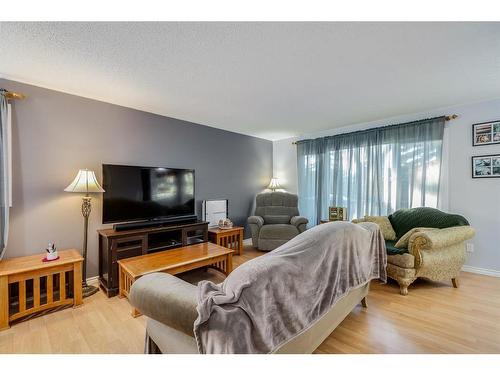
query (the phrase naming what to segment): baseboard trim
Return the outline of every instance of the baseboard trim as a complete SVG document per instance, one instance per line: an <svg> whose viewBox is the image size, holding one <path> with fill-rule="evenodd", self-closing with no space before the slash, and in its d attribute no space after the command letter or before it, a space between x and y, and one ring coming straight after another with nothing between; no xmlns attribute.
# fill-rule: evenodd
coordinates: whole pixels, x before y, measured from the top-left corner
<svg viewBox="0 0 500 375"><path fill-rule="evenodd" d="M248 239L244 239L243 242L244 245L251 245L252 243L252 239L250 238L246 238Z"/></svg>
<svg viewBox="0 0 500 375"><path fill-rule="evenodd" d="M462 271L484 275L496 277L500 277L500 271L493 270L475 267L465 265L462 267Z"/></svg>
<svg viewBox="0 0 500 375"><path fill-rule="evenodd" d="M99 276L95 276L93 277L87 278L87 284L97 284L99 279Z"/></svg>

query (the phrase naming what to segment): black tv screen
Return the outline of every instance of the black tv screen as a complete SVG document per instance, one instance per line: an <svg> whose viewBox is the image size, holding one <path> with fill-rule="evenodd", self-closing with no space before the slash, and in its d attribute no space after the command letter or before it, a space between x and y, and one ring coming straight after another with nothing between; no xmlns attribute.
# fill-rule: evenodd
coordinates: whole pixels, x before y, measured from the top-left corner
<svg viewBox="0 0 500 375"><path fill-rule="evenodd" d="M195 215L194 170L154 167L145 167L103 164L103 187L105 191L103 195L103 223L112 223L130 221L181 217Z"/></svg>

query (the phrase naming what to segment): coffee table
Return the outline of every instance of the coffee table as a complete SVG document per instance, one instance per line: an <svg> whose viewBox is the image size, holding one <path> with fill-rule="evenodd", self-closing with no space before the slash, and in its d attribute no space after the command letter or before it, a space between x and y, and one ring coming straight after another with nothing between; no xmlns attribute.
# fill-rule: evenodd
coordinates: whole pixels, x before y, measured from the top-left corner
<svg viewBox="0 0 500 375"><path fill-rule="evenodd" d="M164 272L173 275L199 268L206 267L211 267L223 273L227 276L232 270L232 256L235 251L212 243L207 242L170 250L124 259L118 261L119 269L119 298L129 297L131 287L136 280L144 275L155 272ZM141 314L137 309L133 308L132 314L135 317Z"/></svg>

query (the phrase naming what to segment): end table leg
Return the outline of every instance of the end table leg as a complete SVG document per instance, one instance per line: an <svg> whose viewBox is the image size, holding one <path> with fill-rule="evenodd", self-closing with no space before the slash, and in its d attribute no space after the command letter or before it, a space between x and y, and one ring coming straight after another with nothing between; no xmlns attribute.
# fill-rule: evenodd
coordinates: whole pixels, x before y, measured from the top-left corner
<svg viewBox="0 0 500 375"><path fill-rule="evenodd" d="M76 262L75 264L74 262L73 275L73 289L74 307L76 307L82 304L83 303L82 294L82 262Z"/></svg>
<svg viewBox="0 0 500 375"><path fill-rule="evenodd" d="M125 284L124 275L125 277L124 272L120 264L119 266L119 270L118 274L119 280L118 278L119 284L119 292L118 296L119 298L123 298L125 297L124 292L124 282Z"/></svg>
<svg viewBox="0 0 500 375"><path fill-rule="evenodd" d="M8 276L0 276L0 330L9 329L9 306L8 285Z"/></svg>
<svg viewBox="0 0 500 375"><path fill-rule="evenodd" d="M232 253L227 255L226 268L226 276L230 274L232 271Z"/></svg>
<svg viewBox="0 0 500 375"><path fill-rule="evenodd" d="M242 255L243 253L243 230L240 230L239 235L239 246L238 255Z"/></svg>

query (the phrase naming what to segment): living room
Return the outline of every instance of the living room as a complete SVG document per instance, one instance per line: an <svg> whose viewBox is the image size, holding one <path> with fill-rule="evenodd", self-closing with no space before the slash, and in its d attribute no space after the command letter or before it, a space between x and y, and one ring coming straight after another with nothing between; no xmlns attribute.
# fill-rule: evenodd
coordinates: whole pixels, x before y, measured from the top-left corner
<svg viewBox="0 0 500 375"><path fill-rule="evenodd" d="M500 267L496 231L500 226L500 86L498 70L500 27L499 22L469 22L463 17L427 22L341 22L337 20L312 22L259 22L265 18L216 22L176 20L148 22L66 22L23 21L15 17L0 21L1 60L0 65L1 143L0 354L114 354L165 354L184 365L178 354L500 354ZM317 356L304 356L304 370ZM135 357L144 366L152 356ZM443 355L442 365L448 368L450 359ZM266 366L266 360L256 359L255 364ZM193 358L193 366L205 360Z"/></svg>

